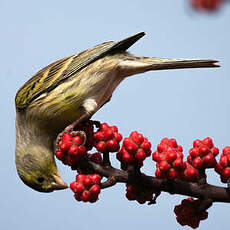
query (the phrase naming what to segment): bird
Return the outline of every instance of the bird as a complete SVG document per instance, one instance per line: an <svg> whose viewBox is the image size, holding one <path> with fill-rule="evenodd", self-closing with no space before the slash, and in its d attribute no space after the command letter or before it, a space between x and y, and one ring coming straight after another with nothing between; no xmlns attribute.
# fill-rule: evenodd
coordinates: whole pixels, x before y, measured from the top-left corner
<svg viewBox="0 0 230 230"><path fill-rule="evenodd" d="M70 131L79 124L90 119L94 113L98 111L103 105L109 102L115 89L127 77L149 71L171 69L194 68L219 67L216 60L202 59L173 59L139 56L135 56L126 50L146 34L141 32L117 42L113 41L105 42L83 51L70 56L65 57L43 68L29 79L18 91L15 97L16 115L16 140L15 161L18 174L21 179L26 185L35 190L41 192L50 192L57 190L64 189L68 187L60 175L55 162L54 155L54 143L60 133Z"/></svg>

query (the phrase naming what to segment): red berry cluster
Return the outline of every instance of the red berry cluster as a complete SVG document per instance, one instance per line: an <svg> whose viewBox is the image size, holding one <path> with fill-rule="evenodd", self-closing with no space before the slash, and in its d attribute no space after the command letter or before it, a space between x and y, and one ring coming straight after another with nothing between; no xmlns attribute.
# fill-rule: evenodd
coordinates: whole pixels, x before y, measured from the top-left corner
<svg viewBox="0 0 230 230"><path fill-rule="evenodd" d="M178 145L175 139L173 139L163 138L160 143L157 147L157 149L152 155L152 159L157 162L157 168L155 173L156 177L160 179L167 178L172 179L179 178L181 172L185 169L185 165L183 161L183 152L182 154L183 149L182 146Z"/></svg>
<svg viewBox="0 0 230 230"><path fill-rule="evenodd" d="M100 185L101 179L100 175L96 174L92 174L88 175L84 174L78 174L76 177L76 181L72 182L70 185L71 190L76 194L74 196L77 201L80 201L93 203L97 201L98 200L98 196L100 192Z"/></svg>
<svg viewBox="0 0 230 230"><path fill-rule="evenodd" d="M199 11L203 11L210 12L218 10L223 4L224 2L224 0L190 0L190 3L193 8Z"/></svg>
<svg viewBox="0 0 230 230"><path fill-rule="evenodd" d="M194 200L193 198L183 199L180 205L175 206L174 211L177 217L176 218L178 223L183 226L187 225L195 229L196 228L199 226L200 221L205 219L208 217L208 213L209 212L205 211L199 214L196 212L202 203L202 200Z"/></svg>
<svg viewBox="0 0 230 230"><path fill-rule="evenodd" d="M116 126L110 126L106 123L101 123L99 129L94 135L94 144L96 148L98 151L103 153L106 152L117 152L120 148L119 142L122 140L122 136L119 132L118 134L118 130Z"/></svg>
<svg viewBox="0 0 230 230"><path fill-rule="evenodd" d="M223 183L227 183L230 178L230 146L226 146L223 150L223 151L220 157L220 161L217 164L215 168L215 171L220 174L221 178L221 180Z"/></svg>
<svg viewBox="0 0 230 230"><path fill-rule="evenodd" d="M71 166L76 166L80 160L84 159L86 156L87 155L85 146L83 145L84 139L84 138L78 135L74 136L72 134L68 133L67 133L63 135L61 140L58 145L59 149L57 150L55 154L57 158L63 162L65 164Z"/></svg>
<svg viewBox="0 0 230 230"><path fill-rule="evenodd" d="M129 137L124 139L123 144L121 149L117 154L117 158L121 163L130 164L136 163L142 166L145 159L151 155L151 144L146 137L136 131L135 131L131 133Z"/></svg>
<svg viewBox="0 0 230 230"><path fill-rule="evenodd" d="M212 139L209 137L206 138L202 140L200 140L198 139L193 142L193 148L190 149L188 158L187 159L188 163L194 167L199 170L202 169L209 168L213 168L215 167L217 163L215 158L218 154L219 152L218 148L214 147L214 145Z"/></svg>
<svg viewBox="0 0 230 230"><path fill-rule="evenodd" d="M151 201L153 196L153 192L147 188L146 188L142 186L138 186L134 185L126 184L126 198L131 201L136 199L139 204L143 204L147 201Z"/></svg>

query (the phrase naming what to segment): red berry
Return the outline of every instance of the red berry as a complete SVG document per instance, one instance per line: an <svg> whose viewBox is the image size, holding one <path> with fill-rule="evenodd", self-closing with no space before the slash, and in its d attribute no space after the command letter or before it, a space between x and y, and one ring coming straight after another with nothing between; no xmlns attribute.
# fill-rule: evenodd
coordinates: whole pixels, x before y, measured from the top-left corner
<svg viewBox="0 0 230 230"><path fill-rule="evenodd" d="M208 155L204 156L203 161L204 166L207 167L215 167L216 163L216 161L213 155L210 153L211 154L206 154Z"/></svg>
<svg viewBox="0 0 230 230"><path fill-rule="evenodd" d="M203 167L203 163L200 157L196 157L192 162L192 164L195 168L200 169Z"/></svg>
<svg viewBox="0 0 230 230"><path fill-rule="evenodd" d="M159 162L165 159L165 154L163 153L158 153L156 157L157 162Z"/></svg>
<svg viewBox="0 0 230 230"><path fill-rule="evenodd" d="M102 131L109 129L110 128L108 124L107 123L103 123L101 124L100 125L100 130L104 130Z"/></svg>
<svg viewBox="0 0 230 230"><path fill-rule="evenodd" d="M107 143L107 147L110 152L117 152L118 151L120 147L116 140L117 139L110 139L112 140L108 140Z"/></svg>
<svg viewBox="0 0 230 230"><path fill-rule="evenodd" d="M132 132L130 136L132 136L132 138L135 143L140 145L144 140L144 139L143 135L135 131L136 132Z"/></svg>
<svg viewBox="0 0 230 230"><path fill-rule="evenodd" d="M197 148L194 148L190 149L189 153L193 158L198 156L199 154L199 152Z"/></svg>
<svg viewBox="0 0 230 230"><path fill-rule="evenodd" d="M81 196L81 200L84 202L85 202L89 201L90 197L90 195L89 191L85 190L85 192L84 190Z"/></svg>
<svg viewBox="0 0 230 230"><path fill-rule="evenodd" d="M160 144L157 146L157 151L160 153L164 151L164 147Z"/></svg>
<svg viewBox="0 0 230 230"><path fill-rule="evenodd" d="M177 157L177 155L175 151L168 151L166 155L166 160L170 162L173 162Z"/></svg>
<svg viewBox="0 0 230 230"><path fill-rule="evenodd" d="M136 160L140 162L144 161L146 157L145 151L141 149L139 149L136 154L135 157Z"/></svg>
<svg viewBox="0 0 230 230"><path fill-rule="evenodd" d="M209 137L208 137L203 140L203 144L207 146L209 148L213 148L214 146L212 139Z"/></svg>
<svg viewBox="0 0 230 230"><path fill-rule="evenodd" d="M214 146L211 150L212 154L215 156L217 156L219 153L219 149L215 147Z"/></svg>
<svg viewBox="0 0 230 230"><path fill-rule="evenodd" d="M128 141L130 142L126 142L126 146L125 147L128 152L132 154L136 152L138 148L138 147L135 143Z"/></svg>
<svg viewBox="0 0 230 230"><path fill-rule="evenodd" d="M123 159L126 163L130 164L133 163L134 159L133 156L131 156L128 152L124 152L123 155Z"/></svg>
<svg viewBox="0 0 230 230"><path fill-rule="evenodd" d="M157 157L158 153L156 150L154 153L153 151L152 158L154 161L157 161Z"/></svg>
<svg viewBox="0 0 230 230"><path fill-rule="evenodd" d="M72 135L69 133L65 133L64 135L63 133L62 140L63 141L71 141L72 139Z"/></svg>
<svg viewBox="0 0 230 230"><path fill-rule="evenodd" d="M199 147L202 142L198 139L193 142L193 146L194 148Z"/></svg>
<svg viewBox="0 0 230 230"><path fill-rule="evenodd" d="M71 157L77 157L79 149L80 148L76 145L72 145L69 149L69 151L68 152Z"/></svg>
<svg viewBox="0 0 230 230"><path fill-rule="evenodd" d="M168 173L168 178L170 179L174 179L178 177L178 173L175 169L171 168Z"/></svg>
<svg viewBox="0 0 230 230"><path fill-rule="evenodd" d="M122 135L119 133L115 132L114 135L118 143L119 142L122 140Z"/></svg>
<svg viewBox="0 0 230 230"><path fill-rule="evenodd" d="M96 184L92 186L89 191L93 196L98 196L98 195L100 192L100 186Z"/></svg>
<svg viewBox="0 0 230 230"><path fill-rule="evenodd" d="M82 158L86 156L86 150L85 146L79 146L79 151L78 149L79 157L81 157Z"/></svg>
<svg viewBox="0 0 230 230"><path fill-rule="evenodd" d="M207 155L209 152L208 146L207 148L205 145L200 145L199 148L199 154L203 156Z"/></svg>
<svg viewBox="0 0 230 230"><path fill-rule="evenodd" d="M72 191L74 191L74 193L82 194L83 190L84 192L84 188L83 184L79 183L76 183L76 185L74 189L76 189Z"/></svg>
<svg viewBox="0 0 230 230"><path fill-rule="evenodd" d="M78 182L73 182L70 184L70 188L75 194L76 188L75 190L77 183Z"/></svg>
<svg viewBox="0 0 230 230"><path fill-rule="evenodd" d="M230 146L226 146L223 150L223 155L226 155L230 154Z"/></svg>
<svg viewBox="0 0 230 230"><path fill-rule="evenodd" d="M93 181L92 180L89 176L86 176L84 180L82 180L82 184L87 188L89 188L93 185Z"/></svg>
<svg viewBox="0 0 230 230"><path fill-rule="evenodd" d="M78 174L76 177L76 181L79 182L83 182L81 181L85 180L86 177L88 177L84 174Z"/></svg>
<svg viewBox="0 0 230 230"><path fill-rule="evenodd" d="M221 174L222 177L226 180L230 178L230 168L226 167L228 168L224 168Z"/></svg>
<svg viewBox="0 0 230 230"><path fill-rule="evenodd" d="M58 150L57 150L55 154L56 156L59 160L63 160L65 156L65 155L62 151Z"/></svg>
<svg viewBox="0 0 230 230"><path fill-rule="evenodd" d="M191 155L188 155L187 160L188 163L192 165L192 159Z"/></svg>
<svg viewBox="0 0 230 230"><path fill-rule="evenodd" d="M194 181L198 179L199 175L198 171L194 168L192 167L190 167L186 169L185 173L186 179L191 180L189 181Z"/></svg>
<svg viewBox="0 0 230 230"><path fill-rule="evenodd" d="M177 141L174 139L170 139L169 142L169 146L175 148L177 148Z"/></svg>
<svg viewBox="0 0 230 230"><path fill-rule="evenodd" d="M159 179L163 179L164 178L164 174L162 172L158 167L155 172L155 176Z"/></svg>
<svg viewBox="0 0 230 230"><path fill-rule="evenodd" d="M78 145L78 146L83 144L83 140L84 141L82 137L78 136L74 136L76 137L73 137L72 141Z"/></svg>
<svg viewBox="0 0 230 230"><path fill-rule="evenodd" d="M90 177L94 184L100 184L101 178L102 177L98 174L91 174Z"/></svg>
<svg viewBox="0 0 230 230"><path fill-rule="evenodd" d="M173 167L177 169L182 169L183 167L183 160L181 158L177 158L173 163Z"/></svg>
<svg viewBox="0 0 230 230"><path fill-rule="evenodd" d="M113 133L112 129L108 128L110 129L105 130L104 133L104 137L108 140L113 138L114 136L114 131Z"/></svg>
<svg viewBox="0 0 230 230"><path fill-rule="evenodd" d="M219 174L221 174L223 169L223 168L218 162L215 167L215 171Z"/></svg>
<svg viewBox="0 0 230 230"><path fill-rule="evenodd" d="M61 151L66 152L68 151L71 146L71 142L67 140L63 141L62 140L59 144L59 146L61 150Z"/></svg>
<svg viewBox="0 0 230 230"><path fill-rule="evenodd" d="M97 141L103 140L104 138L104 132L100 131L97 131L94 135L94 139Z"/></svg>
<svg viewBox="0 0 230 230"><path fill-rule="evenodd" d="M162 161L160 162L159 163L159 169L164 172L166 172L170 169L170 165L166 162L168 161Z"/></svg>
<svg viewBox="0 0 230 230"><path fill-rule="evenodd" d="M229 166L230 164L230 154L229 154L227 155L226 155Z"/></svg>
<svg viewBox="0 0 230 230"><path fill-rule="evenodd" d="M145 142L147 141L143 142L141 145L141 149L142 147L148 157L149 156L151 155L151 143L149 142Z"/></svg>
<svg viewBox="0 0 230 230"><path fill-rule="evenodd" d="M226 167L228 164L228 160L226 156L221 156L220 160L220 164L222 167Z"/></svg>
<svg viewBox="0 0 230 230"><path fill-rule="evenodd" d="M117 126L110 126L110 129L115 133L119 132L118 131L118 130Z"/></svg>
<svg viewBox="0 0 230 230"><path fill-rule="evenodd" d="M178 145L178 149L177 147L178 151L183 152L183 147L180 145Z"/></svg>
<svg viewBox="0 0 230 230"><path fill-rule="evenodd" d="M106 151L106 145L104 141L101 141L96 144L96 148L99 152L103 152Z"/></svg>

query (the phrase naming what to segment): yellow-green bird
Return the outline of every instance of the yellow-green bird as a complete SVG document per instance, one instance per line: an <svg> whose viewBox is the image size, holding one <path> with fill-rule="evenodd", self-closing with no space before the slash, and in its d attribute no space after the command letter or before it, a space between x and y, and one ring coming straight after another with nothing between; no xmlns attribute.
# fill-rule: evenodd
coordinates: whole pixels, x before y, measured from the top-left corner
<svg viewBox="0 0 230 230"><path fill-rule="evenodd" d="M70 130L79 123L88 119L107 102L110 100L113 92L116 88L126 77L152 70L188 68L213 67L218 67L215 60L183 59L167 59L151 57L137 57L125 51L138 40L146 34L142 32L118 42L111 41L103 43L87 50L59 60L49 65L38 72L21 87L17 93L15 98L16 110L16 165L19 176L25 184L38 191L43 192L50 192L54 190L67 188L67 184L64 182L59 173L54 158L54 143L59 133L65 129L66 131Z"/></svg>

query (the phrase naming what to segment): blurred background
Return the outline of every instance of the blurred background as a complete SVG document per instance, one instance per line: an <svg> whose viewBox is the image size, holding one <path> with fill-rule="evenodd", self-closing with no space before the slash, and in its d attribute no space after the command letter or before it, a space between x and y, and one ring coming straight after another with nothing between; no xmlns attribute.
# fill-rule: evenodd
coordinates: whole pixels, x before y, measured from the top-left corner
<svg viewBox="0 0 230 230"><path fill-rule="evenodd" d="M48 194L37 193L23 184L17 175L14 162L15 140L15 117L14 98L17 91L29 77L45 66L60 58L91 47L100 43L111 40L119 40L141 31L145 31L147 35L128 50L137 55L174 58L207 58L220 60L222 68L212 69L173 70L149 72L125 80L116 90L110 103L103 107L93 118L112 125L117 125L125 138L130 132L136 130L148 137L152 144L154 150L163 137L176 138L179 144L183 145L185 157L194 139L199 138L212 137L215 145L221 149L225 146L230 144L230 64L230 51L229 47L230 35L229 25L230 19L230 5L223 1L208 7L193 1L192 5L186 0L142 1L138 0L126 1L121 0L111 1L75 1L71 0L61 1L29 1L25 0L17 1L0 0L0 24L1 32L0 41L1 111L1 149L0 172L1 178L0 205L1 209L0 222L0 228L5 230L12 229L82 229L137 229L141 228L146 229L191 229L187 227L181 227L177 222L173 212L174 206L180 203L185 197L163 193L155 206L141 205L134 201L128 201L125 196L125 184L119 184L109 189L102 190L98 201L94 205L75 201L72 193L69 189ZM200 224L200 229L229 229L230 204L215 203L209 210L209 218ZM58 163L61 174L68 183L74 180L76 173L68 168ZM142 171L154 176L155 163L148 158ZM208 170L208 182L217 185L222 185L217 174ZM113 164L119 166L114 153Z"/></svg>

